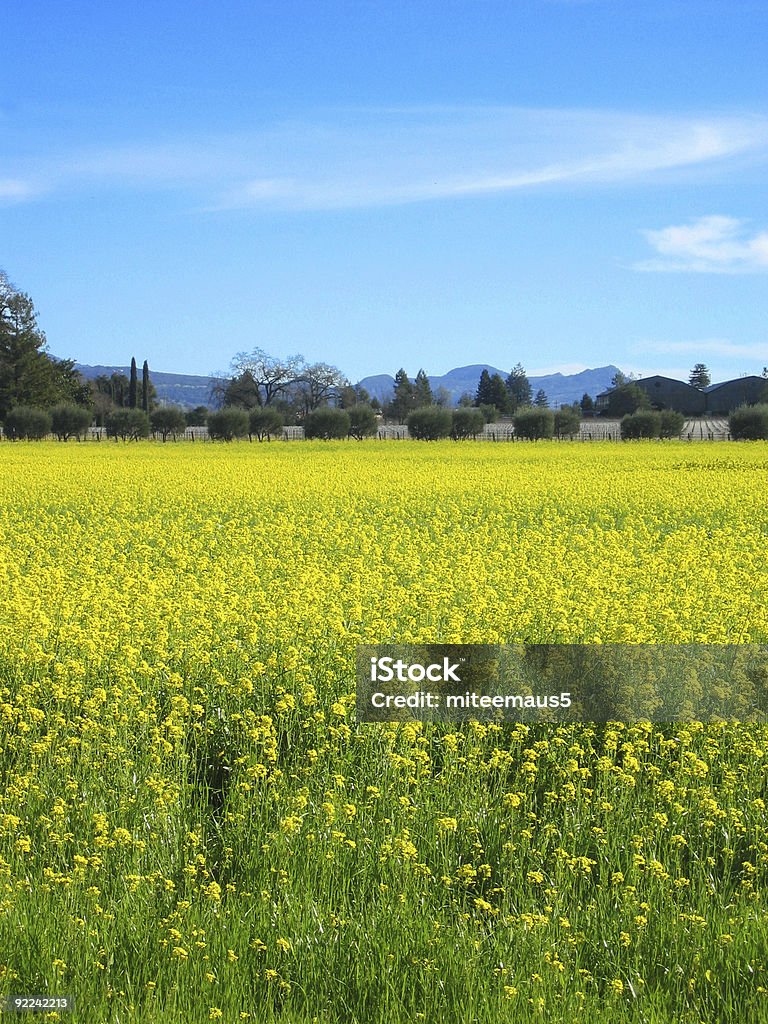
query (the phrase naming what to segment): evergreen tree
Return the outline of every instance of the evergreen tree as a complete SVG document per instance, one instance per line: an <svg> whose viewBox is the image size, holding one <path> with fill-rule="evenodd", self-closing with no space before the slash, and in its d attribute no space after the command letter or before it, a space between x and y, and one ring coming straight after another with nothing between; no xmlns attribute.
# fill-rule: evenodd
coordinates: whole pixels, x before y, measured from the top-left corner
<svg viewBox="0 0 768 1024"><path fill-rule="evenodd" d="M413 389L414 399L416 408L428 406L434 404L434 400L430 383L424 370L420 369L417 374L414 382Z"/></svg>
<svg viewBox="0 0 768 1024"><path fill-rule="evenodd" d="M138 392L137 369L136 360L132 356L130 371L129 396L128 407L134 410L137 406Z"/></svg>
<svg viewBox="0 0 768 1024"><path fill-rule="evenodd" d="M400 423L404 423L408 415L415 408L414 399L414 389L404 369L402 367L395 376L393 398L388 408L389 415Z"/></svg>
<svg viewBox="0 0 768 1024"><path fill-rule="evenodd" d="M534 405L539 408L549 408L549 402L545 391L541 388L537 390L537 392L534 401Z"/></svg>
<svg viewBox="0 0 768 1024"><path fill-rule="evenodd" d="M4 418L11 408L18 405L43 407L52 403L56 398L53 376L53 362L45 352L46 338L37 325L37 316L31 299L12 285L0 270L0 419Z"/></svg>
<svg viewBox="0 0 768 1024"><path fill-rule="evenodd" d="M594 408L594 401L588 393L584 393L580 402L581 414L586 415L593 412Z"/></svg>
<svg viewBox="0 0 768 1024"><path fill-rule="evenodd" d="M150 386L149 375L148 362L145 360L143 364L142 377L142 409L145 413L149 413L149 390Z"/></svg>
<svg viewBox="0 0 768 1024"><path fill-rule="evenodd" d="M514 413L519 407L532 405L532 389L525 370L522 364L518 362L511 371L506 382L506 387L509 397L509 412Z"/></svg>
<svg viewBox="0 0 768 1024"><path fill-rule="evenodd" d="M509 399L507 390L504 382L502 378L499 374L493 374L490 379L490 404L494 406L499 414L503 414L509 409Z"/></svg>
<svg viewBox="0 0 768 1024"><path fill-rule="evenodd" d="M491 379L488 369L483 369L479 380L474 403L477 406L493 404L491 397Z"/></svg>
<svg viewBox="0 0 768 1024"><path fill-rule="evenodd" d="M703 390L711 384L711 375L707 366L702 363L696 363L689 376L689 385L698 389Z"/></svg>
<svg viewBox="0 0 768 1024"><path fill-rule="evenodd" d="M474 404L478 406L493 406L501 415L508 410L508 394L503 380L499 374L490 375L488 370L483 370L479 382Z"/></svg>

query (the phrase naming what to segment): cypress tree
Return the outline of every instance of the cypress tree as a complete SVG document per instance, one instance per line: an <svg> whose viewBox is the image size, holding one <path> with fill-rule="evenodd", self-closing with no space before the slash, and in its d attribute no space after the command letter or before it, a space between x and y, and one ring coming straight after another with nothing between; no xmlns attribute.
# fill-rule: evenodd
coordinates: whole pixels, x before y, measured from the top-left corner
<svg viewBox="0 0 768 1024"><path fill-rule="evenodd" d="M142 408L145 413L149 413L149 375L148 362L145 360L143 364L142 377Z"/></svg>
<svg viewBox="0 0 768 1024"><path fill-rule="evenodd" d="M135 409L137 406L137 371L136 360L132 356L130 371L129 394L129 400L128 402L129 408Z"/></svg>

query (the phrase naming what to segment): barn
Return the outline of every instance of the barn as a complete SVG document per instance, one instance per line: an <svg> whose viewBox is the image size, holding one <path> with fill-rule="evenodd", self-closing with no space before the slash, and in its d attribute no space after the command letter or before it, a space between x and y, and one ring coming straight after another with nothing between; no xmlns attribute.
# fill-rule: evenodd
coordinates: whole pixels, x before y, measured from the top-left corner
<svg viewBox="0 0 768 1024"><path fill-rule="evenodd" d="M705 389L706 403L706 411L713 416L724 416L740 406L753 404L766 400L768 389L768 379L755 375L751 375L709 386Z"/></svg>
<svg viewBox="0 0 768 1024"><path fill-rule="evenodd" d="M646 393L653 409L672 409L689 416L700 416L706 411L706 395L700 390L685 382L659 375L654 375L645 378L641 378L635 381L636 385Z"/></svg>

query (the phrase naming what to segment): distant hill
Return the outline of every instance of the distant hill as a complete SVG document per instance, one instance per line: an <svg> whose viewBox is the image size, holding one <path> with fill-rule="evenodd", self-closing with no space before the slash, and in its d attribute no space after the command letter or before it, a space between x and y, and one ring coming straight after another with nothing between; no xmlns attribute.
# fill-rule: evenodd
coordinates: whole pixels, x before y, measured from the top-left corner
<svg viewBox="0 0 768 1024"><path fill-rule="evenodd" d="M538 389L544 389L552 408L580 400L585 393L595 396L608 388L618 368L612 365L590 369L571 375L555 374L529 377L534 396ZM150 367L150 377L161 402L178 405L184 408L212 405L211 388L217 383L216 378L154 371ZM439 387L445 388L451 396L451 403L455 405L463 393L475 394L482 371L487 369L490 375L498 373L505 380L509 372L486 364L473 364L452 369L442 376L428 376L433 392ZM391 399L395 378L387 373L364 377L359 383L373 397L384 403ZM130 366L87 365L77 363L75 368L88 379L117 372L129 376Z"/></svg>
<svg viewBox="0 0 768 1024"><path fill-rule="evenodd" d="M612 365L586 370L567 376L559 373L541 376L530 376L529 380L534 396L539 389L544 389L552 408L579 401L585 393L595 396L609 387L618 367ZM487 364L473 364L453 369L441 376L428 376L433 392L439 387L444 387L450 393L452 404L456 404L463 393L475 394L482 371L487 370L490 375L499 374L505 381L510 371L505 371ZM366 377L358 383L383 404L391 399L394 385L394 377L387 374Z"/></svg>
<svg viewBox="0 0 768 1024"><path fill-rule="evenodd" d="M202 376L179 374L155 371L150 368L150 379L155 388L159 400L164 403L191 409L200 406L208 406L212 405L211 388L216 382L215 378ZM85 378L92 379L102 375L109 376L115 372L130 376L130 366L108 366L98 365L94 366L76 363L75 367ZM141 370L139 366L139 382L141 378Z"/></svg>

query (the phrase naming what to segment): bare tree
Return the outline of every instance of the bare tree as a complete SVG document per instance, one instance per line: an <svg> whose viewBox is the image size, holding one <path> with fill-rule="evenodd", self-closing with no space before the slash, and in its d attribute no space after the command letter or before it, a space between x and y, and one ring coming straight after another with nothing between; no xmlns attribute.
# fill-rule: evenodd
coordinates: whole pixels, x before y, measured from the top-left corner
<svg viewBox="0 0 768 1024"><path fill-rule="evenodd" d="M256 387L260 405L266 406L271 404L301 378L305 369L304 357L298 354L281 359L270 355L262 349L257 348L249 353L238 353L231 363L230 372L233 380L240 380L247 374L252 380Z"/></svg>
<svg viewBox="0 0 768 1024"><path fill-rule="evenodd" d="M318 362L304 367L302 372L296 383L297 397L304 414L314 410L336 396L349 382L343 373L336 367L323 362Z"/></svg>

